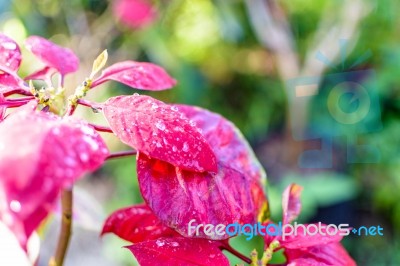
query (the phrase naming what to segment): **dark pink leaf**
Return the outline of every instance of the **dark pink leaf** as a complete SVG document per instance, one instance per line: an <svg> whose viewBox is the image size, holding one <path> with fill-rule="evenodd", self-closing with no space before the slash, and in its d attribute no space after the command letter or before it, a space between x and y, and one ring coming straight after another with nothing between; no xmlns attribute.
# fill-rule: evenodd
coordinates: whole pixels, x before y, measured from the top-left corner
<svg viewBox="0 0 400 266"><path fill-rule="evenodd" d="M103 227L102 234L109 233L113 233L125 240L135 243L156 239L162 237L168 237L179 236L179 234L162 224L147 205L143 204L132 206L118 210L111 214L107 219Z"/></svg>
<svg viewBox="0 0 400 266"><path fill-rule="evenodd" d="M176 82L163 68L154 64L146 62L124 61L115 64L107 68L102 72L101 76L94 81L93 82L91 87L95 87L107 81L112 80L120 82L128 86L139 89L144 90L158 91L161 90L169 89L174 86L175 86Z"/></svg>
<svg viewBox="0 0 400 266"><path fill-rule="evenodd" d="M303 227L299 226L297 229L297 235L290 234L292 235L285 236L285 241L281 238L279 239L280 245L288 249L297 249L306 248L319 245L323 245L328 244L334 242L339 242L342 240L342 236L337 231L336 234L333 228L326 229L326 225L322 224L313 224L321 229L322 234L318 233L314 235L309 235L305 232ZM314 227L309 230L314 230ZM305 226L309 226L307 223ZM286 229L290 230L289 228Z"/></svg>
<svg viewBox="0 0 400 266"><path fill-rule="evenodd" d="M282 197L283 219L283 224L287 224L290 223L297 218L301 211L301 201L300 197L301 195L302 187L296 184L290 184L285 190Z"/></svg>
<svg viewBox="0 0 400 266"><path fill-rule="evenodd" d="M2 93L0 91L0 122L4 120L6 109L7 109L6 106L2 106L1 104L5 102L5 99Z"/></svg>
<svg viewBox="0 0 400 266"><path fill-rule="evenodd" d="M207 265L229 266L229 262L228 260L221 251L218 246L218 242L201 239L194 239L179 237L174 238L162 238L146 242L143 242L127 247L134 255L141 266L166 265L180 266Z"/></svg>
<svg viewBox="0 0 400 266"><path fill-rule="evenodd" d="M187 119L185 115L179 112L176 107L170 106L162 102L148 96L133 95L131 96L119 96L111 98L104 104L103 110L106 118L113 132L125 143L143 153L155 158L166 161L181 168L196 171L217 171L216 158L210 146L199 131L192 122Z"/></svg>
<svg viewBox="0 0 400 266"><path fill-rule="evenodd" d="M286 249L285 253L288 262L288 266L332 266L330 265L339 266L356 266L356 264L344 248L340 243L332 243L325 245L320 245L302 249Z"/></svg>
<svg viewBox="0 0 400 266"><path fill-rule="evenodd" d="M0 65L9 69L15 73L18 69L20 65L21 61L22 58L20 49L16 42L7 36L1 33L0 34Z"/></svg>
<svg viewBox="0 0 400 266"><path fill-rule="evenodd" d="M71 118L63 119L49 113L33 111L34 101L18 109L0 124L0 204L0 218L16 235L22 246L26 244L26 239L45 217L51 209L61 188L68 187L85 172L94 170L102 164L108 154L108 150L101 138L93 128L85 123Z"/></svg>
<svg viewBox="0 0 400 266"><path fill-rule="evenodd" d="M26 41L26 45L29 50L49 67L53 68L60 72L62 76L63 75L74 72L78 69L79 64L79 60L77 57L70 49L59 46L41 37L37 36L30 36Z"/></svg>
<svg viewBox="0 0 400 266"><path fill-rule="evenodd" d="M31 74L24 78L24 80L43 80L48 81L46 80L51 80L52 75L54 75L56 71L56 70L50 67L46 66L45 67Z"/></svg>
<svg viewBox="0 0 400 266"><path fill-rule="evenodd" d="M134 29L139 28L146 26L152 22L156 19L157 13L155 9L148 0L118 0L114 1L113 12L116 17L125 25Z"/></svg>
<svg viewBox="0 0 400 266"><path fill-rule="evenodd" d="M184 236L193 236L194 232L188 232L188 223L194 218L193 226L200 224L211 224L215 226L219 224L242 223L252 223L256 222L263 205L267 203L264 191L265 174L254 155L251 149L238 130L229 121L218 115L202 109L188 106L179 106L179 111L182 112L198 126L213 149L218 159L218 173L199 173L183 170L166 162L151 158L141 153L138 157L137 168L140 189L145 200L162 222L174 229ZM226 234L220 235L215 234L209 235L205 234L201 229L199 236L211 239L225 239L230 237Z"/></svg>

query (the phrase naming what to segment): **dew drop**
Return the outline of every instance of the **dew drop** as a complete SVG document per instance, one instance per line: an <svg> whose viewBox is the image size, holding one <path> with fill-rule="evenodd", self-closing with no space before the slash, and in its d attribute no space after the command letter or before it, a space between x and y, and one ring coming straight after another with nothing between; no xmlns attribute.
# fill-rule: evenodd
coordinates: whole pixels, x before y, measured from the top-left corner
<svg viewBox="0 0 400 266"><path fill-rule="evenodd" d="M175 153L177 151L177 147L175 146L173 146L172 149Z"/></svg>
<svg viewBox="0 0 400 266"><path fill-rule="evenodd" d="M158 247L161 247L165 245L165 242L161 240L157 239L159 240L156 240L156 243Z"/></svg>
<svg viewBox="0 0 400 266"><path fill-rule="evenodd" d="M139 96L139 94L138 93L134 93L133 96Z"/></svg>
<svg viewBox="0 0 400 266"><path fill-rule="evenodd" d="M177 247L179 246L179 243L177 242L171 242L170 244L172 245L170 246Z"/></svg>
<svg viewBox="0 0 400 266"><path fill-rule="evenodd" d="M10 203L10 208L12 211L17 213L20 212L21 208L21 206L20 202L16 200L12 200Z"/></svg>
<svg viewBox="0 0 400 266"><path fill-rule="evenodd" d="M182 151L183 150L184 152L188 152L189 150L189 146L187 142L186 141L183 145Z"/></svg>
<svg viewBox="0 0 400 266"><path fill-rule="evenodd" d="M165 124L161 121L160 120L156 122L156 127L160 130L162 131L165 130Z"/></svg>
<svg viewBox="0 0 400 266"><path fill-rule="evenodd" d="M178 111L178 107L174 106L173 105L170 109L173 111Z"/></svg>

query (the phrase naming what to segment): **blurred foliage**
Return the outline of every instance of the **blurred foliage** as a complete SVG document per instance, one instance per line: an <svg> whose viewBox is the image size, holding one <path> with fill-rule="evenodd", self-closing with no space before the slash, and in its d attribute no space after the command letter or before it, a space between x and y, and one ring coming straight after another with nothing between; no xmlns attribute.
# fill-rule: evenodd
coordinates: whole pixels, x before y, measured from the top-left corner
<svg viewBox="0 0 400 266"><path fill-rule="evenodd" d="M152 61L166 68L179 82L176 88L161 92L141 92L165 101L198 105L220 113L235 123L260 153L275 143L271 136L286 136L287 100L284 90L285 82L279 74L274 53L260 44L255 35L243 1L233 0L153 1L159 12L158 19L150 26L140 29L132 29L118 23L112 11L113 1L97 0L16 0L0 2L0 29L21 43L28 35L40 35L73 49L82 60L80 72L66 80L71 89L89 74L92 61L106 47L110 53L110 63L123 60ZM355 45L343 63L348 67L367 50L372 54L365 62L350 70L373 69L376 73L374 89L379 97L382 127L376 132L360 136L360 141L374 145L380 150L380 162L375 164L348 164L342 160L329 171L304 172L292 172L283 170L279 177L272 177L268 188L273 218L280 221L280 200L283 189L290 181L304 185L302 221L316 220L350 222L356 225L380 225L384 227L384 237L345 238L345 244L360 265L399 265L400 233L400 119L400 37L398 33L400 2L396 0L364 0L371 10L359 25ZM332 17L339 6L347 4L345 0L323 1L299 0L283 0L278 2L287 18L292 31L300 60L304 59L320 20L327 14L322 11L328 8ZM115 187L111 199L107 199L107 212L141 201L135 174L135 161L133 157L109 162L91 178L112 178ZM89 97L102 101L113 95L134 93L131 88L112 82L107 88L103 87L89 93ZM318 111L326 106L324 94L330 88L322 88L322 93L313 99L310 119L318 119L321 128L328 119ZM25 60L22 71L26 73L38 68L34 59L24 52ZM232 241L243 252L248 254L252 245L241 239ZM346 141L340 139L335 148L341 150L337 156L345 156ZM111 150L125 149L109 139ZM81 111L81 115L102 121L98 116ZM338 72L332 68L327 70L327 74ZM256 241L255 244L260 251L262 244ZM335 66L341 70L341 61ZM270 157L262 160L276 160Z"/></svg>

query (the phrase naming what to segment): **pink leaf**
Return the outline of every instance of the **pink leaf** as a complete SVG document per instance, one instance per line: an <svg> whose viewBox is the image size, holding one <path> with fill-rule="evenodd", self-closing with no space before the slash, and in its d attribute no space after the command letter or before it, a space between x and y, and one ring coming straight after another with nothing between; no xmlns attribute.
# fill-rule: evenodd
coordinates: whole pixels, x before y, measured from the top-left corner
<svg viewBox="0 0 400 266"><path fill-rule="evenodd" d="M193 218L192 227L201 224L211 224L215 226L219 224L240 223L253 223L257 221L257 217L266 199L263 189L265 178L265 174L255 158L251 149L238 130L229 121L218 115L202 109L188 106L179 106L179 110L187 115L201 130L206 139L211 145L218 159L218 173L199 173L183 170L166 162L150 158L139 152L137 169L140 188L144 199L163 223L173 228L184 236L193 236L194 231L189 232L188 225ZM213 239L225 239L230 237L226 234L220 235L215 234L209 235L205 234L203 229L198 236Z"/></svg>
<svg viewBox="0 0 400 266"><path fill-rule="evenodd" d="M78 69L79 64L79 60L77 57L70 49L61 47L41 37L37 36L30 36L26 41L26 45L29 50L49 67L53 68L60 72L62 76L63 75L74 72Z"/></svg>
<svg viewBox="0 0 400 266"><path fill-rule="evenodd" d="M323 245L328 244L334 242L339 242L342 240L342 236L337 232L335 233L334 229L330 228L330 230L326 230L326 225L322 224L321 225L317 224L312 224L317 227L320 226L321 228L321 232L314 235L309 235L305 232L303 227L299 226L297 229L297 235L292 234L285 237L285 240L281 239L279 241L281 245L287 249L297 249L306 248L319 245ZM303 226L309 226L307 223ZM315 226L313 228L309 230L314 230Z"/></svg>
<svg viewBox="0 0 400 266"><path fill-rule="evenodd" d="M296 184L290 184L285 190L282 197L283 219L283 223L284 225L290 223L297 218L300 213L301 209L301 201L300 197L301 195L302 187Z"/></svg>
<svg viewBox="0 0 400 266"><path fill-rule="evenodd" d="M56 70L50 67L46 66L45 67L31 74L24 78L24 80L43 80L47 81L50 80L51 82L51 76L55 74Z"/></svg>
<svg viewBox="0 0 400 266"><path fill-rule="evenodd" d="M205 265L210 265L229 266L229 262L219 248L217 243L212 241L201 239L194 239L179 237L174 238L162 238L146 242L143 242L126 247L133 253L141 266L166 265L182 266Z"/></svg>
<svg viewBox="0 0 400 266"><path fill-rule="evenodd" d="M114 15L124 24L129 27L136 29L137 28L141 28L148 25L156 19L157 13L155 9L148 0L118 0L114 2L113 11Z"/></svg>
<svg viewBox="0 0 400 266"><path fill-rule="evenodd" d="M0 212L0 218L16 235L22 246L25 247L26 239L46 216L51 209L61 188L68 187L86 171L93 171L101 165L109 153L101 138L94 129L85 123L71 118L63 119L49 113L35 111L31 110L35 103L29 103L16 111L0 124Z"/></svg>
<svg viewBox="0 0 400 266"><path fill-rule="evenodd" d="M143 153L155 158L166 161L172 164L189 170L198 171L217 171L216 158L210 146L195 126L181 113L177 111L176 107L170 106L162 102L148 96L131 95L133 96L119 96L111 98L104 104L103 110L106 118L113 132L125 143Z"/></svg>
<svg viewBox="0 0 400 266"><path fill-rule="evenodd" d="M332 265L339 266L356 266L356 264L344 248L340 243L331 243L326 245L320 245L302 249L293 249L295 250L287 249L285 250L285 254L288 262L288 266L328 266Z"/></svg>
<svg viewBox="0 0 400 266"><path fill-rule="evenodd" d="M135 243L156 239L162 237L167 237L180 236L176 232L167 227L162 224L147 205L143 204L132 206L118 210L111 214L107 219L103 227L102 234L109 233L113 233L125 240Z"/></svg>
<svg viewBox="0 0 400 266"><path fill-rule="evenodd" d="M5 67L1 66L0 67L0 93L5 94L9 91L14 90L12 89L20 88L24 90L27 90L23 80L15 73L11 70Z"/></svg>
<svg viewBox="0 0 400 266"><path fill-rule="evenodd" d="M20 65L22 58L20 49L16 42L7 36L1 33L0 34L0 65L5 67L16 73Z"/></svg>
<svg viewBox="0 0 400 266"><path fill-rule="evenodd" d="M144 90L149 90L156 91L168 89L176 85L176 81L162 68L154 64L145 62L125 61L115 64L105 69L102 73L100 77L93 81L92 86L93 88L107 81L112 80L120 82L128 86L139 89Z"/></svg>

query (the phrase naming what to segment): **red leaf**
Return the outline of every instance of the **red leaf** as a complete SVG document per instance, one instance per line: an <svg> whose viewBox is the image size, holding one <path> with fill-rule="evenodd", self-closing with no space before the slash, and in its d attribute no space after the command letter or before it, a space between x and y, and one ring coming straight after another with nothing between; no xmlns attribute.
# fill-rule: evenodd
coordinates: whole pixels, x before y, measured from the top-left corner
<svg viewBox="0 0 400 266"><path fill-rule="evenodd" d="M266 200L263 190L265 175L248 144L234 125L222 117L203 109L186 106L179 106L179 110L184 113L198 125L206 139L211 145L218 159L218 173L199 173L183 170L166 162L150 158L139 152L137 167L139 184L144 199L163 223L173 228L184 236L192 236L194 232L188 233L188 223L195 218L194 227L198 224L211 224L215 226L219 224L240 223L253 223L257 221L257 216ZM199 236L212 239L227 239L229 235L206 235L202 229Z"/></svg>
<svg viewBox="0 0 400 266"><path fill-rule="evenodd" d="M288 262L288 266L328 266L332 265L339 266L356 266L356 264L344 248L340 243L332 243L325 245L320 245L308 248L291 250L286 248L285 253Z"/></svg>
<svg viewBox="0 0 400 266"><path fill-rule="evenodd" d="M24 81L15 73L11 70L6 68L7 67L0 66L0 93L3 94L7 93L9 91L14 89L19 88L26 90L26 86L23 85Z"/></svg>
<svg viewBox="0 0 400 266"><path fill-rule="evenodd" d="M146 26L155 20L157 13L155 9L148 1L144 0L119 0L114 2L113 11L114 15L124 24L129 27L135 28L140 28Z"/></svg>
<svg viewBox="0 0 400 266"><path fill-rule="evenodd" d="M113 233L125 240L135 243L156 239L162 237L167 237L180 236L176 232L165 226L161 223L148 206L144 204L133 206L117 210L108 217L103 227L102 234L109 233Z"/></svg>
<svg viewBox="0 0 400 266"><path fill-rule="evenodd" d="M16 42L7 36L1 33L0 34L0 65L5 67L15 72L17 71L20 65L22 58L20 49Z"/></svg>
<svg viewBox="0 0 400 266"><path fill-rule="evenodd" d="M283 225L288 224L290 223L297 218L301 211L301 201L300 197L301 195L302 187L296 184L290 184L285 190L282 197L283 219Z"/></svg>
<svg viewBox="0 0 400 266"><path fill-rule="evenodd" d="M12 114L0 124L0 137L0 218L16 235L22 246L26 244L26 239L45 217L51 209L61 187L68 187L85 172L94 170L100 166L108 154L108 150L101 138L94 129L85 123L71 118L63 119L49 113L32 111L33 103L24 106Z"/></svg>
<svg viewBox="0 0 400 266"><path fill-rule="evenodd" d="M58 71L63 75L74 72L78 69L79 64L79 60L77 57L70 49L61 47L41 37L37 36L30 36L26 41L26 45L28 49L48 66L54 68Z"/></svg>
<svg viewBox="0 0 400 266"><path fill-rule="evenodd" d="M107 81L112 80L120 82L128 86L139 89L143 90L147 90L156 91L168 89L176 85L176 81L162 68L154 64L146 62L124 61L115 64L105 69L100 76L92 83L91 88L95 87Z"/></svg>
<svg viewBox="0 0 400 266"><path fill-rule="evenodd" d="M104 104L103 110L106 118L113 132L125 143L141 152L158 159L166 161L172 164L189 170L198 171L217 171L216 158L210 146L195 126L182 113L178 112L176 108L148 96L131 95L133 96L119 96L111 98Z"/></svg>
<svg viewBox="0 0 400 266"><path fill-rule="evenodd" d="M46 66L45 67L35 72L24 78L24 80L43 80L48 81L46 80L51 80L52 75L55 74L56 70L50 67Z"/></svg>
<svg viewBox="0 0 400 266"><path fill-rule="evenodd" d="M212 241L201 239L194 239L179 237L174 238L162 238L155 240L144 242L127 247L131 251L138 261L141 266L166 265L182 266L205 265L217 265L222 266L226 265L229 266L229 261L220 250L218 247L218 243Z"/></svg>

